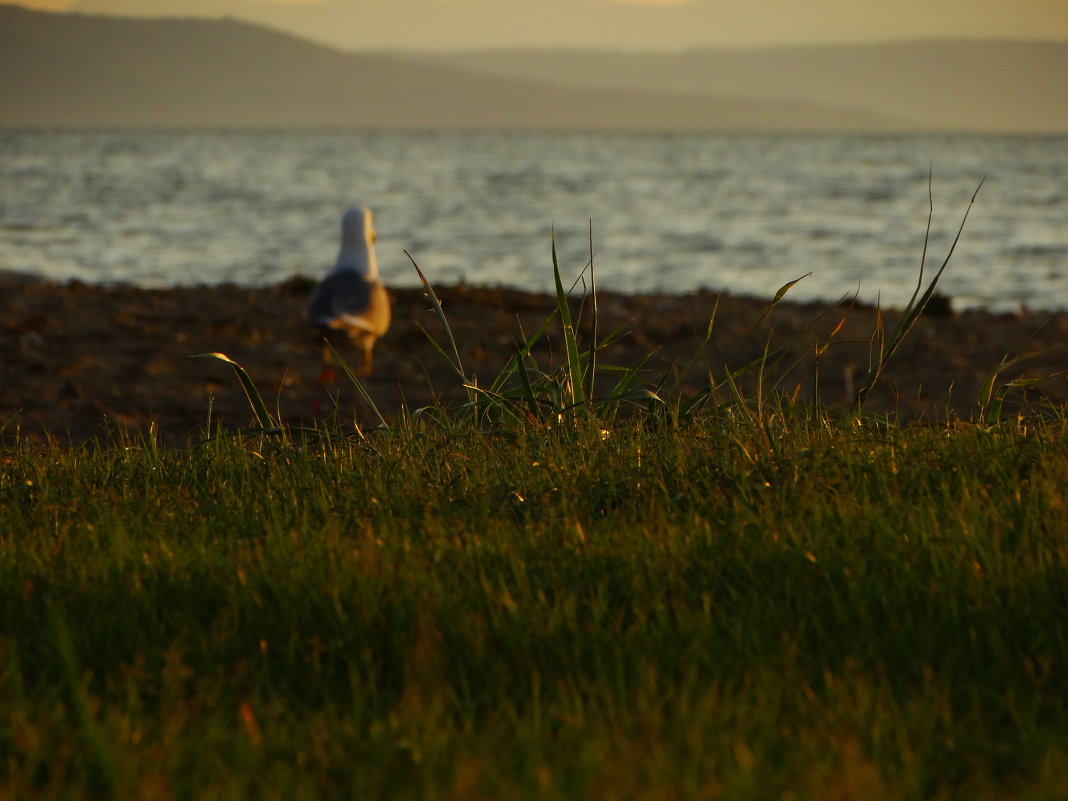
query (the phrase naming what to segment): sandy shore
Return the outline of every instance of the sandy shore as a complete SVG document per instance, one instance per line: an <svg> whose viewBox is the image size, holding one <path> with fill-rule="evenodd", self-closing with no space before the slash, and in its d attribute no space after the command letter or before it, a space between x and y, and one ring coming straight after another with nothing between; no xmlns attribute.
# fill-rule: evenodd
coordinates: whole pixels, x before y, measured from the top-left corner
<svg viewBox="0 0 1068 801"><path fill-rule="evenodd" d="M262 289L221 286L159 290L53 283L0 274L0 425L8 441L18 428L24 438L43 439L47 431L63 443L145 429L154 422L164 440L178 445L199 438L210 418L234 429L251 422L249 406L229 367L218 361L188 358L203 352L222 351L246 367L266 400L289 424L309 424L339 411L342 419L371 420L351 385L328 388L320 384L320 342L302 318L311 282L301 279ZM601 355L602 363L631 366L650 353L646 374L692 395L707 386L709 368L715 375L757 359L767 346L784 349L781 365L764 375L767 381L809 400L817 387L814 354L848 310L834 305L782 303L757 326L769 301L701 293L683 296L599 295L599 324L602 335L620 327L629 333ZM867 407L873 411L897 410L903 417L940 416L949 408L966 418L974 415L980 387L1006 356L1038 354L1005 372L1005 377L1041 377L1068 368L1068 313L1001 315L967 312L925 316L896 356ZM386 415L436 402L458 403L464 390L424 334L443 334L427 300L418 289L391 290L394 326L375 348L375 370L365 384ZM502 368L521 329L531 333L548 317L554 302L551 297L512 290L453 286L438 289L468 372L488 381ZM818 367L818 393L823 402L844 407L865 371L877 314L873 308L855 306ZM1058 376L1026 389L1027 400L1063 402L1068 396L1068 381ZM559 329L554 324L537 356L542 365L561 364ZM715 323L710 343L702 345L714 309ZM697 355L696 363L686 376L678 374ZM1013 390L1010 399L1023 401L1024 390ZM581 329L588 332L588 304Z"/></svg>

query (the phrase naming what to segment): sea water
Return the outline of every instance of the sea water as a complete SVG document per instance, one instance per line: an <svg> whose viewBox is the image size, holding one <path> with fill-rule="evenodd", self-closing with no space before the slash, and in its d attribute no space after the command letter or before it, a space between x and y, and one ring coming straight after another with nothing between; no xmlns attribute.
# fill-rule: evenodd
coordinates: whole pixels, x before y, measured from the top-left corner
<svg viewBox="0 0 1068 801"><path fill-rule="evenodd" d="M864 302L901 306L916 288L933 193L933 218L927 245L926 276L942 265L978 184L984 182L939 289L959 308L978 307L996 310L1068 308L1068 136L730 134L153 131L0 131L0 269L95 283L123 282L148 287L232 282L259 287L297 275L319 277L336 258L340 215L351 204L373 208L381 273L390 286L415 285L419 281L405 250L433 281L551 290L553 240L565 280L578 278L592 255L599 287L627 292L712 290L768 297L785 283L806 274L789 298L835 300L856 292Z"/></svg>

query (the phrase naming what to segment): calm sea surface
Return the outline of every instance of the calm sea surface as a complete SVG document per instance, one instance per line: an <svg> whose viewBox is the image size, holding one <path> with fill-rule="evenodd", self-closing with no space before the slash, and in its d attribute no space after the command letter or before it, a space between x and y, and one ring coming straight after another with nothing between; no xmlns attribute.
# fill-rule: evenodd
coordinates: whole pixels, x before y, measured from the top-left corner
<svg viewBox="0 0 1068 801"><path fill-rule="evenodd" d="M714 289L769 297L784 282L812 272L789 296L798 299L836 299L859 288L861 300L900 306L915 286L928 214L928 172L933 167L934 212L928 265L941 264L977 183L987 177L941 287L959 307L1068 309L1068 137L614 134L218 132L0 132L0 269L89 282L127 282L147 287L225 282L262 286L298 274L317 276L334 261L341 212L356 202L374 208L381 271L393 286L418 283L405 248L433 281L501 285L548 291L552 284L551 233L553 226L564 275L576 277L588 260L590 223L600 286L625 291Z"/></svg>

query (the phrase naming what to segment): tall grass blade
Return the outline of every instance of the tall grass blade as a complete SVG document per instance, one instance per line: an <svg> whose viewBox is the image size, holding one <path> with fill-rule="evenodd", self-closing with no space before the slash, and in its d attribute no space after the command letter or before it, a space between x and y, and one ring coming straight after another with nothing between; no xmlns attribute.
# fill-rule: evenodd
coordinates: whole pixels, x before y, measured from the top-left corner
<svg viewBox="0 0 1068 801"><path fill-rule="evenodd" d="M595 391L596 358L598 346L598 306L596 278L594 264L594 255L592 225L592 219L589 226L589 264L591 287L592 321L591 338L591 345L587 369L588 373L588 385L586 396L592 400Z"/></svg>
<svg viewBox="0 0 1068 801"><path fill-rule="evenodd" d="M517 343L512 342L515 352L513 357L520 380L521 385L531 414L540 422L544 421L541 408L529 376L525 362L525 353L521 351Z"/></svg>
<svg viewBox="0 0 1068 801"><path fill-rule="evenodd" d="M607 372L616 372L623 371L623 375L610 392L605 401L605 403L623 399L631 393L631 386L653 354L648 354L640 360L638 364L632 367L628 368L606 366L601 369ZM656 395L658 400L660 399L656 392L651 395Z"/></svg>
<svg viewBox="0 0 1068 801"><path fill-rule="evenodd" d="M782 285L777 291L769 305L765 308L760 316L738 345L735 352L739 351L744 347L763 321L767 318L782 300L789 290L801 281L812 275L812 271ZM709 336L711 335L712 323L710 320L709 327Z"/></svg>
<svg viewBox="0 0 1068 801"><path fill-rule="evenodd" d="M917 299L915 293L903 312L889 338L883 340L871 367L856 392L851 409L855 412L859 412L868 396L882 374L888 361L895 352L919 319L935 291L937 284L951 260L977 196L985 180L985 176L979 183L972 195L947 255L936 273L931 279L925 291ZM924 261L926 256L930 224L924 246ZM921 260L921 274L925 264ZM933 214L933 199L931 205Z"/></svg>
<svg viewBox="0 0 1068 801"><path fill-rule="evenodd" d="M432 286L414 259L408 251L404 250L405 255L409 258L418 275L426 295L431 302L434 311L445 331L453 352L453 357L449 357L439 345L431 338L432 342L457 374L466 383L470 380L465 373L459 351L449 323L438 298ZM474 395L469 393L469 399L473 404L476 400Z"/></svg>
<svg viewBox="0 0 1068 801"><path fill-rule="evenodd" d="M577 407L585 403L585 398L583 384L583 373L578 345L568 303L568 298L563 288L561 278L555 241L555 235L553 231L551 245L557 304L557 308L563 327L563 334L567 358L567 364L570 387L569 405Z"/></svg>
<svg viewBox="0 0 1068 801"><path fill-rule="evenodd" d="M242 366L238 363L223 353L216 352L195 355L191 358L209 358L222 361L231 365L250 403L258 423L263 430L277 429L281 426L269 413L257 388Z"/></svg>
<svg viewBox="0 0 1068 801"><path fill-rule="evenodd" d="M1011 389L1035 385L1044 381L1066 374L1068 370L1057 371L1051 374L1033 378L1019 377L1005 382L998 386L998 377L1010 367L1040 354L1036 352L1021 355L1011 359L1007 356L1003 357L999 365L987 379L980 390L978 401L980 417L987 425L995 425L1001 420L1004 401Z"/></svg>
<svg viewBox="0 0 1068 801"><path fill-rule="evenodd" d="M388 429L389 425L366 389L344 359L333 346L329 341L327 343L339 365L346 376L355 387L358 392L374 413L379 420L383 428ZM353 421L358 434L361 438L366 440L366 437L357 422Z"/></svg>
<svg viewBox="0 0 1068 801"><path fill-rule="evenodd" d="M914 304L922 286L930 237L930 232L933 219L933 166L929 168L928 192L929 198L929 212L926 227L916 287L906 307L910 307Z"/></svg>
<svg viewBox="0 0 1068 801"><path fill-rule="evenodd" d="M694 354L686 364L679 375L679 382L682 382L699 359L706 353L705 349L707 345L711 340L721 297L717 296L709 320L705 336L700 345Z"/></svg>
<svg viewBox="0 0 1068 801"><path fill-rule="evenodd" d="M478 386L474 384L465 384L465 387L470 391L490 402L490 408L503 412L516 422L523 422L527 416L517 411L517 407L513 400L500 394Z"/></svg>
<svg viewBox="0 0 1068 801"><path fill-rule="evenodd" d="M453 371L456 376L461 382L465 383L469 380L460 367L455 363L454 358L445 351L430 332L418 322L416 324L419 329L427 338L432 348L437 352Z"/></svg>
<svg viewBox="0 0 1068 801"><path fill-rule="evenodd" d="M511 356L505 366L491 384L491 392L500 392L505 383L518 368L518 359L527 357L536 343L544 334L551 320L555 318L557 311L555 307L549 316L530 337L526 338L522 347L518 348L515 354Z"/></svg>

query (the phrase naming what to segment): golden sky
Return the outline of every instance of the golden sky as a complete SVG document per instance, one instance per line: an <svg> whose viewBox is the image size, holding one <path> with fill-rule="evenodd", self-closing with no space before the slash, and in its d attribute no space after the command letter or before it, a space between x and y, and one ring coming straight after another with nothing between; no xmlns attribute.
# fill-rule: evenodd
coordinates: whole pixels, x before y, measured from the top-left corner
<svg viewBox="0 0 1068 801"><path fill-rule="evenodd" d="M76 0L20 0L17 4L36 9L52 11L64 11L76 4ZM609 2L618 2L638 5L667 6L683 5L695 0L609 0ZM255 2L298 5L303 4L319 4L328 0L251 0ZM438 2L468 2L471 0L438 0Z"/></svg>
<svg viewBox="0 0 1068 801"><path fill-rule="evenodd" d="M54 11L66 11L76 4L78 0L13 0L15 4L39 10ZM272 4L289 4L293 5L308 4L319 4L325 0L251 0L255 2L264 2ZM637 2L655 2L658 0L637 0ZM152 6L151 0L143 5ZM690 0L682 0L683 3Z"/></svg>
<svg viewBox="0 0 1068 801"><path fill-rule="evenodd" d="M49 11L73 10L127 14L152 14L234 15L340 45L433 47L508 46L531 40L542 46L618 46L681 47L708 45L768 45L831 42L864 42L936 37L1041 39L1068 40L1068 0L407 0L391 9L394 0L0 0ZM420 30L419 6L432 9L437 30ZM360 41L360 31L373 31L378 40ZM395 17L402 5L407 10L399 25Z"/></svg>

